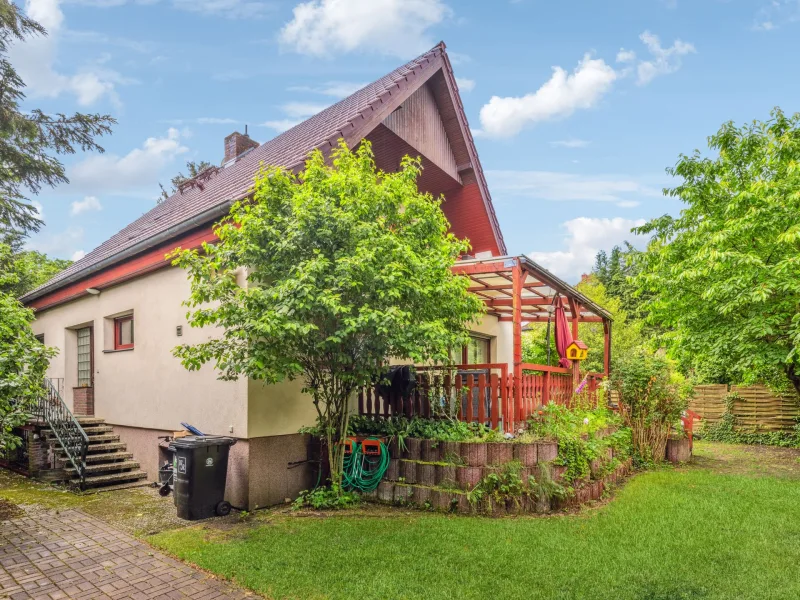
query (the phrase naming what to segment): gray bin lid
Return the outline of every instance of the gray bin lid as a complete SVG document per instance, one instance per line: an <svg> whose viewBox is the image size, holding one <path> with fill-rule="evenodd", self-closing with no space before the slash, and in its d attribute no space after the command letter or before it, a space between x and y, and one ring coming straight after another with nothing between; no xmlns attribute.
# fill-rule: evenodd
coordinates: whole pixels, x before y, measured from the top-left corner
<svg viewBox="0 0 800 600"><path fill-rule="evenodd" d="M233 446L236 442L237 439L225 436L196 436L192 435L176 439L170 442L170 448L192 448L221 445L226 445Z"/></svg>

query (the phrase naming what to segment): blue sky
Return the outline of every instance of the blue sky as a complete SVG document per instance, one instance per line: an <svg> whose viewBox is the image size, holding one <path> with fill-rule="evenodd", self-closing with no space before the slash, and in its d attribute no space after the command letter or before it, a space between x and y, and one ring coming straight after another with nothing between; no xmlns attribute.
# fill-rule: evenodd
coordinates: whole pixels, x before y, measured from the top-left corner
<svg viewBox="0 0 800 600"><path fill-rule="evenodd" d="M588 269L597 250L631 239L630 227L643 219L679 210L679 204L660 195L671 179L663 172L681 154L705 147L705 139L724 122L767 118L773 106L797 112L800 87L796 64L800 41L800 0L627 0L583 1L327 0L262 2L255 0L26 0L26 11L46 26L51 36L12 47L12 60L29 86L26 105L50 112L101 112L119 119L113 135L103 140L106 155L65 157L71 183L37 196L47 227L31 239L31 246L59 257L78 257L154 206L160 188L191 159L220 162L224 136L248 124L251 136L261 142L444 40L449 51L510 254L526 253L571 281Z"/></svg>

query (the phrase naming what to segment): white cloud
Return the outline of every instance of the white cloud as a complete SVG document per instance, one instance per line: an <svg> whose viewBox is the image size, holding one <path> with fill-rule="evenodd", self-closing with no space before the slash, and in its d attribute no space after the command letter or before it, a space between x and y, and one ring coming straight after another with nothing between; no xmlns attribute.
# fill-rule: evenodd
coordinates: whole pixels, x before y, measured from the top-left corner
<svg viewBox="0 0 800 600"><path fill-rule="evenodd" d="M473 90L475 88L476 82L472 79L456 77L456 82L459 90L468 92Z"/></svg>
<svg viewBox="0 0 800 600"><path fill-rule="evenodd" d="M595 257L600 250L608 250L626 241L641 247L646 243L648 237L631 233L631 229L645 223L644 219L602 218L579 217L563 223L562 227L566 230L564 241L565 250L541 252L533 251L528 254L531 258L567 281L577 282L581 274L589 272L595 261Z"/></svg>
<svg viewBox="0 0 800 600"><path fill-rule="evenodd" d="M588 52L571 74L559 66L553 67L553 76L535 92L521 97L503 97L493 96L488 103L481 108L480 117L483 132L488 136L503 137L512 136L520 132L526 125L553 119L568 117L577 110L590 108L596 105L611 88L618 75L613 68L600 59L593 58Z"/></svg>
<svg viewBox="0 0 800 600"><path fill-rule="evenodd" d="M76 164L70 171L70 191L84 191L94 195L114 193L125 195L138 195L147 190L151 190L156 187L163 168L171 163L174 159L189 150L181 142L182 133L171 127L165 136L159 138L151 137L144 142L141 148L137 148L122 156L112 154L94 155Z"/></svg>
<svg viewBox="0 0 800 600"><path fill-rule="evenodd" d="M88 106L107 96L113 103L120 105L115 86L135 83L133 79L126 78L113 70L89 63L82 66L73 74L66 74L56 70L59 41L63 32L64 16L60 6L61 0L26 0L26 14L44 26L48 32L48 36L33 36L13 45L11 49L12 62L27 85L26 94L35 97L57 97L65 93L74 95L81 106Z"/></svg>
<svg viewBox="0 0 800 600"><path fill-rule="evenodd" d="M63 231L56 233L49 233L46 229L34 236L28 244L28 248L56 257L65 257L72 256L84 242L84 230L79 227L71 227Z"/></svg>
<svg viewBox="0 0 800 600"><path fill-rule="evenodd" d="M433 46L434 42L428 35L428 30L450 16L453 11L441 0L310 0L296 5L293 11L293 17L281 30L279 40L284 48L300 53L322 57L361 50L405 57L423 52Z"/></svg>
<svg viewBox="0 0 800 600"><path fill-rule="evenodd" d="M73 201L71 205L71 215L78 215L85 212L92 211L98 211L102 210L102 205L96 196L85 196L83 200L77 201Z"/></svg>
<svg viewBox="0 0 800 600"><path fill-rule="evenodd" d="M71 256L71 261L75 262L83 258L86 254L85 250L79 249L74 252Z"/></svg>
<svg viewBox="0 0 800 600"><path fill-rule="evenodd" d="M579 139L572 138L564 140L559 140L551 142L551 146L557 147L572 148L584 148L590 145L590 141Z"/></svg>
<svg viewBox="0 0 800 600"><path fill-rule="evenodd" d="M562 172L540 171L507 171L489 170L486 174L495 197L503 195L540 200L557 201L585 201L610 202L628 208L638 204L642 198L657 198L662 196L661 190L630 177L617 175L582 175Z"/></svg>
<svg viewBox="0 0 800 600"><path fill-rule="evenodd" d="M35 210L37 214L36 215L40 220L44 220L45 216L44 214L44 210L42 205L39 201L33 200L30 204L32 205Z"/></svg>
<svg viewBox="0 0 800 600"><path fill-rule="evenodd" d="M628 50L621 48L617 54L616 61L620 63L630 63L636 60L636 54L634 51Z"/></svg>
<svg viewBox="0 0 800 600"><path fill-rule="evenodd" d="M309 86L291 86L286 90L296 92L309 92L317 94L325 95L340 99L349 96L367 85L366 83L360 82L352 82L330 81L315 87Z"/></svg>
<svg viewBox="0 0 800 600"><path fill-rule="evenodd" d="M637 67L637 83L644 86L658 76L675 72L682 66L682 56L696 52L694 45L678 39L674 41L672 46L668 48L663 48L658 36L646 30L640 36L641 41L645 44L652 56L652 60L640 61Z"/></svg>
<svg viewBox="0 0 800 600"><path fill-rule="evenodd" d="M753 26L753 29L757 31L772 31L787 23L791 23L800 21L800 0L766 0L761 9L757 12Z"/></svg>
<svg viewBox="0 0 800 600"><path fill-rule="evenodd" d="M277 120L269 120L264 122L260 124L260 126L270 128L275 130L276 132L281 133L290 129L298 124L302 122L302 119L279 119Z"/></svg>
<svg viewBox="0 0 800 600"><path fill-rule="evenodd" d="M329 105L301 102L289 102L280 107L287 118L264 121L260 126L273 129L279 133L283 132L302 122L306 119L324 110Z"/></svg>
<svg viewBox="0 0 800 600"><path fill-rule="evenodd" d="M314 115L320 112L329 106L328 104L322 104L302 102L290 102L281 106L282 111L290 118L306 118Z"/></svg>

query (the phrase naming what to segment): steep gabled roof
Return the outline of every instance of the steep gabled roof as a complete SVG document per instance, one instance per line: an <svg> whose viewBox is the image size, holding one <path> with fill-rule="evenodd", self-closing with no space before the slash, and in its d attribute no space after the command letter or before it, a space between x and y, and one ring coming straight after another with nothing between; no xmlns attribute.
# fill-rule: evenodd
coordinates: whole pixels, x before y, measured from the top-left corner
<svg viewBox="0 0 800 600"><path fill-rule="evenodd" d="M443 41L431 50L283 133L224 165L202 182L177 192L116 234L46 283L22 297L22 301L30 301L159 245L173 237L222 217L232 202L247 196L252 186L254 175L261 164L278 165L293 168L299 167L313 149L330 150L343 137L352 148L427 79L441 68L445 74L457 111L462 133L467 145L498 246L504 254L505 248L455 82Z"/></svg>

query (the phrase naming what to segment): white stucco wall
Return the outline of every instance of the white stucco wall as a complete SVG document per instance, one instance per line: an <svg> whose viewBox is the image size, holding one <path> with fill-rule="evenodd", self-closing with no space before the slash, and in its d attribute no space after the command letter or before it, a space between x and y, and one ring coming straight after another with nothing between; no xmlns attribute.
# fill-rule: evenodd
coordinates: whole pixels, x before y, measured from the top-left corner
<svg viewBox="0 0 800 600"><path fill-rule="evenodd" d="M206 433L247 437L247 381L220 382L211 364L196 372L186 371L170 351L179 343L196 343L211 337L213 330L190 329L185 318L187 308L180 303L189 296L189 284L184 272L175 268L167 268L105 290L99 296L88 296L38 313L33 326L35 334L45 334L45 344L59 349L59 354L51 362L48 376L65 378L65 402L72 407L72 388L77 384L76 327L94 325L94 380L95 414L113 424L167 430L179 430L181 421L190 423ZM113 322L109 317L133 311L135 326L135 346L133 350L103 353L113 347ZM176 328L183 325L183 337L177 337Z"/></svg>
<svg viewBox="0 0 800 600"><path fill-rule="evenodd" d="M504 363L508 364L510 370L513 363L513 324L510 322L500 322L497 317L490 315L485 315L480 323L472 326L469 329L475 333L485 335L492 338L491 345L491 362L496 363Z"/></svg>

